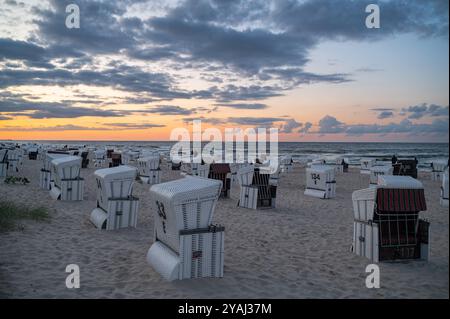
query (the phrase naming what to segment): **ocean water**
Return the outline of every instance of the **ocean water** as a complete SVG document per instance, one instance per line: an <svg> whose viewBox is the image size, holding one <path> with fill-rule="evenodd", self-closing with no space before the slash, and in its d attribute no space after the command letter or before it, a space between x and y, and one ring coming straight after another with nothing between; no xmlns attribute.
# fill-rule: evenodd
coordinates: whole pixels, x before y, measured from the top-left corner
<svg viewBox="0 0 450 319"><path fill-rule="evenodd" d="M357 143L335 142L331 143L321 142L279 142L278 147L279 155L290 154L296 161L307 161L322 156L327 156L338 155L342 156L351 164L359 164L359 160L363 157L384 158L391 158L394 154L398 157L416 157L419 162L419 168L426 171L430 166L431 162L437 160L448 160L449 156L449 143ZM163 153L168 154L170 149L174 142L134 141L122 141L118 142L104 141L42 141L39 143L66 145L90 145L98 147L107 147L145 149L154 150ZM18 143L24 143L23 140Z"/></svg>

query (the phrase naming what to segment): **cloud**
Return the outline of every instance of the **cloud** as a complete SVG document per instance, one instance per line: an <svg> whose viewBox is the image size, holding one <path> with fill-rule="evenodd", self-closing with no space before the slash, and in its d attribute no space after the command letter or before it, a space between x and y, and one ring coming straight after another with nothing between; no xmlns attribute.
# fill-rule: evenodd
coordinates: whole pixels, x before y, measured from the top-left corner
<svg viewBox="0 0 450 319"><path fill-rule="evenodd" d="M394 113L391 111L383 111L381 112L377 115L378 120L379 119L383 119L390 118L394 116Z"/></svg>
<svg viewBox="0 0 450 319"><path fill-rule="evenodd" d="M411 106L402 109L403 114L407 114L409 119L420 119L424 117L449 117L449 106L442 106L434 104L428 104L424 103L419 105Z"/></svg>
<svg viewBox="0 0 450 319"><path fill-rule="evenodd" d="M195 111L178 106L170 105L158 105L142 112L151 113L156 113L160 115L190 115L194 113L195 113Z"/></svg>
<svg viewBox="0 0 450 319"><path fill-rule="evenodd" d="M153 124L149 123L136 124L132 123L113 123L107 124L106 122L105 126L99 127L91 127L75 125L70 124L64 125L60 125L44 127L32 127L14 126L10 126L0 127L0 131L13 131L32 132L36 131L41 132L47 132L70 131L107 131L130 130L141 130L162 127L166 125Z"/></svg>
<svg viewBox="0 0 450 319"><path fill-rule="evenodd" d="M93 108L77 107L67 103L30 101L18 96L4 94L0 96L0 115L7 116L24 116L35 119L60 118L75 118L88 116L103 117L118 117L127 115L130 112L115 110L108 110Z"/></svg>
<svg viewBox="0 0 450 319"><path fill-rule="evenodd" d="M299 133L304 134L306 134L310 132L308 131L312 128L313 124L310 122L306 122L303 126L299 131Z"/></svg>
<svg viewBox="0 0 450 319"><path fill-rule="evenodd" d="M319 130L308 133L323 134L340 134L353 135L376 134L380 135L398 133L404 133L413 135L422 134L438 134L444 136L448 136L449 128L449 124L448 119L436 119L429 123L414 123L408 119L402 119L399 123L391 122L392 123L382 125L378 124L347 124L339 121L334 117L328 115L319 120Z"/></svg>
<svg viewBox="0 0 450 319"><path fill-rule="evenodd" d="M298 122L294 119L289 119L281 126L280 133L288 133L286 134L292 133L294 129L297 129L302 127L303 125L302 123Z"/></svg>
<svg viewBox="0 0 450 319"><path fill-rule="evenodd" d="M339 121L334 117L328 115L324 117L319 121L319 133L324 134L328 134L341 133L345 131L346 129L345 124Z"/></svg>
<svg viewBox="0 0 450 319"><path fill-rule="evenodd" d="M167 126L163 124L145 123L112 123L108 124L106 123L103 125L107 125L114 126L113 130L115 130L115 128L128 129L137 130L144 129L159 128Z"/></svg>
<svg viewBox="0 0 450 319"><path fill-rule="evenodd" d="M266 104L260 103L224 103L220 104L216 104L219 106L228 107L236 109L255 109L259 110L260 109L264 109L268 107Z"/></svg>

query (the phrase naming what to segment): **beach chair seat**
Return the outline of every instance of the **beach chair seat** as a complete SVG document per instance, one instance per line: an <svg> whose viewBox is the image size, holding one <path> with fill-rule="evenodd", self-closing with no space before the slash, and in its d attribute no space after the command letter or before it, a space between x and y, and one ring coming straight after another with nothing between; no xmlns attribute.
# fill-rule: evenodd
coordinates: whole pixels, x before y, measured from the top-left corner
<svg viewBox="0 0 450 319"><path fill-rule="evenodd" d="M137 160L138 166L139 177L144 183L152 185L157 184L161 182L161 178L160 159L159 155L151 155L153 156L142 157Z"/></svg>
<svg viewBox="0 0 450 319"><path fill-rule="evenodd" d="M378 183L378 176L387 175L393 175L393 168L391 164L387 165L378 165L371 167L370 172L370 186L375 187Z"/></svg>
<svg viewBox="0 0 450 319"><path fill-rule="evenodd" d="M222 182L222 189L220 197L226 198L230 197L231 187L231 172L230 165L226 163L213 163L215 164L210 164L209 175L208 173L208 178L218 180Z"/></svg>
<svg viewBox="0 0 450 319"><path fill-rule="evenodd" d="M167 280L209 277L223 277L224 227L212 225L214 209L221 191L222 181L199 177L187 176L181 179L151 186L150 190L151 208L155 219L154 236L154 241L147 254L147 261L155 270Z"/></svg>
<svg viewBox="0 0 450 319"><path fill-rule="evenodd" d="M328 199L336 197L336 188L335 171L333 167L325 165L315 165L306 169L306 188L304 194L308 196L311 196L323 199Z"/></svg>
<svg viewBox="0 0 450 319"><path fill-rule="evenodd" d="M447 168L443 175L442 182L440 197L440 204L444 207L449 207L449 169Z"/></svg>
<svg viewBox="0 0 450 319"><path fill-rule="evenodd" d="M432 165L432 180L435 181L442 181L445 170L448 168L448 162L442 161L433 161L431 167Z"/></svg>
<svg viewBox="0 0 450 319"><path fill-rule="evenodd" d="M52 198L56 200L73 201L79 201L83 200L84 188L84 179L80 177L81 164L82 158L78 156L73 156L69 155L55 158L51 161L51 173L54 180L50 182L50 194Z"/></svg>
<svg viewBox="0 0 450 319"><path fill-rule="evenodd" d="M375 159L371 158L362 158L360 161L360 165L361 167L360 172L361 174L365 174L369 175L370 174L370 170L374 165L376 161Z"/></svg>
<svg viewBox="0 0 450 319"><path fill-rule="evenodd" d="M355 191L352 196L354 215L354 229L352 247L353 252L360 256L364 256L375 262L390 260L409 259L428 259L429 253L429 222L419 218L419 212L427 210L423 186L420 182L411 177L382 175L378 177L378 183L376 187Z"/></svg>
<svg viewBox="0 0 450 319"><path fill-rule="evenodd" d="M91 213L90 220L98 229L112 230L129 227L136 227L137 223L137 217L139 206L139 199L132 195L132 189L137 173L137 168L125 165L114 167L95 170L94 175L96 179L97 193L97 207Z"/></svg>

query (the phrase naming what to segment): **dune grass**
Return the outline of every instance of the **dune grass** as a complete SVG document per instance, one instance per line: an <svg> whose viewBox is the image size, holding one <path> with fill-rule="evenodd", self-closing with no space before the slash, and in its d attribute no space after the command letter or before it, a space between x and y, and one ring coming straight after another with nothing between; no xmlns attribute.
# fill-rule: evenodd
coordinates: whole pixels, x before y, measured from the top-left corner
<svg viewBox="0 0 450 319"><path fill-rule="evenodd" d="M24 220L47 221L49 218L49 214L46 208L40 207L31 207L6 201L0 201L0 232L10 231L23 229L23 227L20 223L20 220Z"/></svg>

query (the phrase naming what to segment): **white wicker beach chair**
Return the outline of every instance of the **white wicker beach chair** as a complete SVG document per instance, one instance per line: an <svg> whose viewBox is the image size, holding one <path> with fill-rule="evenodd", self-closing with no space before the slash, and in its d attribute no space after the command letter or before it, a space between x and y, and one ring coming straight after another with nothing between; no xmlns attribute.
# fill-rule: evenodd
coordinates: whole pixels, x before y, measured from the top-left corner
<svg viewBox="0 0 450 319"><path fill-rule="evenodd" d="M380 166L376 165L378 166L372 166L370 169L370 186L376 186L378 183L378 176L387 175L393 175L393 167L392 165L388 165Z"/></svg>
<svg viewBox="0 0 450 319"><path fill-rule="evenodd" d="M181 166L181 170L187 174L193 176L195 176L207 178L209 174L209 164L191 163L182 163Z"/></svg>
<svg viewBox="0 0 450 319"><path fill-rule="evenodd" d="M150 189L151 207L155 218L154 241L147 254L147 261L155 270L167 280L207 277L223 277L224 227L212 225L214 209L220 194L222 185L221 181L197 177L188 176L184 178L169 182L153 185Z"/></svg>
<svg viewBox="0 0 450 319"><path fill-rule="evenodd" d="M378 186L353 192L352 196L354 216L354 228L352 246L352 250L355 254L366 257L375 262L399 259L428 259L429 253L429 222L419 219L419 212L427 209L426 208L423 186L420 182L409 176L393 176L386 175L378 177Z"/></svg>
<svg viewBox="0 0 450 319"><path fill-rule="evenodd" d="M323 199L335 198L336 194L336 187L335 172L334 167L329 166L325 165L315 165L306 169L306 188L304 194L308 196L311 196Z"/></svg>
<svg viewBox="0 0 450 319"><path fill-rule="evenodd" d="M449 169L447 168L442 176L442 183L440 199L440 204L445 207L449 207Z"/></svg>
<svg viewBox="0 0 450 319"><path fill-rule="evenodd" d="M50 153L46 152L43 156L43 157L42 161L43 165L40 171L40 176L39 183L40 187L46 190L50 190L51 188L51 183L54 182L54 175L52 171L52 167L51 164L52 160L56 159L57 158L69 156L69 154L57 153Z"/></svg>
<svg viewBox="0 0 450 319"><path fill-rule="evenodd" d="M434 161L432 164L432 180L435 181L442 181L445 170L448 168L448 162L442 161Z"/></svg>
<svg viewBox="0 0 450 319"><path fill-rule="evenodd" d="M343 166L344 158L341 156L329 156L324 159L324 165L330 166L334 168L335 172L335 173L339 174L344 172L344 164Z"/></svg>
<svg viewBox="0 0 450 319"><path fill-rule="evenodd" d="M13 174L17 173L19 170L23 156L23 150L18 149L14 148L16 149L9 149L7 153L8 171Z"/></svg>
<svg viewBox="0 0 450 319"><path fill-rule="evenodd" d="M78 156L65 156L56 158L51 161L51 172L54 181L50 182L51 185L50 194L53 199L58 199L68 201L78 201L83 200L84 188L84 179L80 177L80 174L82 158Z"/></svg>
<svg viewBox="0 0 450 319"><path fill-rule="evenodd" d="M7 170L8 166L7 159L7 154L8 150L6 149L0 149L0 178L5 178L7 175Z"/></svg>
<svg viewBox="0 0 450 319"><path fill-rule="evenodd" d="M360 161L360 167L361 165L360 173L363 174L370 174L370 170L375 164L376 160L372 158L362 158Z"/></svg>
<svg viewBox="0 0 450 319"><path fill-rule="evenodd" d="M93 151L94 157L94 167L104 167L106 162L106 150L102 149L98 149L98 150Z"/></svg>
<svg viewBox="0 0 450 319"><path fill-rule="evenodd" d="M286 155L280 158L280 172L283 173L288 173L293 171L293 163L292 156L288 155Z"/></svg>
<svg viewBox="0 0 450 319"><path fill-rule="evenodd" d="M154 156L149 156L137 159L138 165L139 177L144 183L152 185L160 183L161 179L160 159L159 155L152 155Z"/></svg>
<svg viewBox="0 0 450 319"><path fill-rule="evenodd" d="M90 221L99 229L112 230L128 227L136 227L137 223L137 217L139 206L139 199L132 195L133 184L137 174L137 169L133 167L125 165L97 170L94 174L96 178L97 188L97 207L91 213Z"/></svg>
<svg viewBox="0 0 450 319"><path fill-rule="evenodd" d="M253 209L264 208L276 208L276 192L278 184L279 169L275 172L271 173L270 166L268 165L262 165L256 166L248 164L239 169L237 173L239 185L240 185L240 193L238 206L241 207Z"/></svg>

